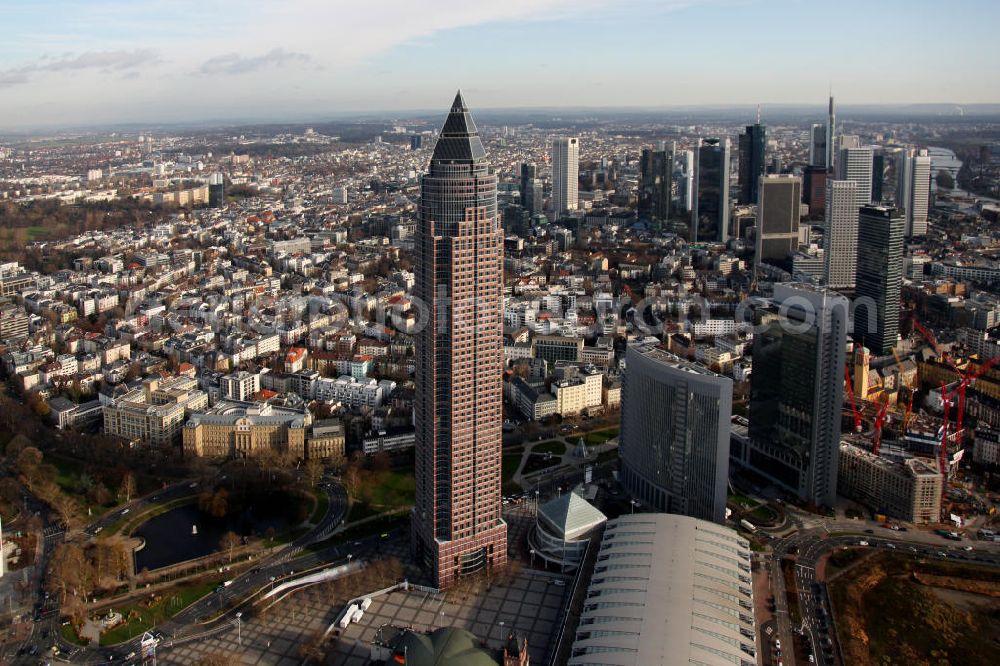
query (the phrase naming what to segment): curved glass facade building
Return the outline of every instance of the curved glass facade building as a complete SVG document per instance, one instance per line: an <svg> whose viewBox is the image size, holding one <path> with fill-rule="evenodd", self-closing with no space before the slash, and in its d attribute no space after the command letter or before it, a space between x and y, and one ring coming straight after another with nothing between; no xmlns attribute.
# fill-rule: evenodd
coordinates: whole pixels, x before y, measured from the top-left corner
<svg viewBox="0 0 1000 666"><path fill-rule="evenodd" d="M416 359L415 425L416 429L416 500L412 522L414 548L432 571L438 588L445 588L461 575L506 564L506 526L501 516L502 374L502 230L497 212L497 180L490 167L476 127L459 92L442 129L427 174L422 178L420 213L415 236L415 294L426 310L415 339Z"/></svg>
<svg viewBox="0 0 1000 666"><path fill-rule="evenodd" d="M663 512L681 514L722 523L725 517L732 393L732 381L657 347L634 345L628 348L623 383L620 447L622 483L632 496L648 507Z"/></svg>

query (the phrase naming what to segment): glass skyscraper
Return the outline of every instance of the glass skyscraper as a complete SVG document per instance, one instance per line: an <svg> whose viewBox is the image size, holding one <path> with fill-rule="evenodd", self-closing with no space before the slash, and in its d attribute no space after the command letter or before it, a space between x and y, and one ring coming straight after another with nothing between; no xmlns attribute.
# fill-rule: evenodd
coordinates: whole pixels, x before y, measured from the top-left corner
<svg viewBox="0 0 1000 666"><path fill-rule="evenodd" d="M855 284L856 296L854 315L854 339L867 348L875 355L889 355L896 343L899 329L900 297L903 267L903 254L905 223L903 212L896 208L880 206L866 206L859 211L856 276Z"/></svg>
<svg viewBox="0 0 1000 666"><path fill-rule="evenodd" d="M710 243L725 242L729 235L729 192L730 152L729 139L704 139L696 152L696 193L692 215L692 225L691 242Z"/></svg>
<svg viewBox="0 0 1000 666"><path fill-rule="evenodd" d="M732 393L732 381L654 346L633 345L627 349L623 385L620 448L623 484L633 497L657 511L682 514L721 523L725 520Z"/></svg>
<svg viewBox="0 0 1000 666"><path fill-rule="evenodd" d="M739 190L738 203L743 204L758 204L760 178L765 174L766 127L757 122L756 124L746 126L746 132L739 136L739 167L738 176Z"/></svg>

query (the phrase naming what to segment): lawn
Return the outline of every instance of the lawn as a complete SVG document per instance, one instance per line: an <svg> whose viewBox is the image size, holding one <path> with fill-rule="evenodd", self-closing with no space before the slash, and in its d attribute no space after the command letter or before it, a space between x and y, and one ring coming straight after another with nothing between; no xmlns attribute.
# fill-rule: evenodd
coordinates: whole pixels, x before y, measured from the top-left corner
<svg viewBox="0 0 1000 666"><path fill-rule="evenodd" d="M502 457L502 478L503 482L507 482L512 479L521 461L523 454L519 453L513 455L509 455L505 453Z"/></svg>
<svg viewBox="0 0 1000 666"><path fill-rule="evenodd" d="M63 639L70 643L83 646L88 645L88 642L79 636L72 622L67 622L60 627L60 634Z"/></svg>
<svg viewBox="0 0 1000 666"><path fill-rule="evenodd" d="M415 502L415 479L412 469L403 471L390 471L380 472L364 478L358 493L358 499L372 506L372 508L381 511L410 507Z"/></svg>
<svg viewBox="0 0 1000 666"><path fill-rule="evenodd" d="M562 455L566 453L567 446L563 442L556 440L549 440L535 445L532 451L535 453L550 453L556 455Z"/></svg>
<svg viewBox="0 0 1000 666"><path fill-rule="evenodd" d="M323 489L315 489L313 493L315 500L314 509L310 518L311 524L316 524L321 521L328 511L329 505L329 496Z"/></svg>
<svg viewBox="0 0 1000 666"><path fill-rule="evenodd" d="M532 453L527 459L522 470L522 474L529 474L560 465L561 463L561 457L557 456L547 456L544 454L536 454Z"/></svg>
<svg viewBox="0 0 1000 666"><path fill-rule="evenodd" d="M753 509L750 513L751 518L758 524L772 524L777 520L778 516L774 510L765 505L760 505Z"/></svg>
<svg viewBox="0 0 1000 666"><path fill-rule="evenodd" d="M364 518L390 511L409 509L415 502L415 478L412 470L384 471L367 474L362 478L361 484L350 510L348 520L354 522Z"/></svg>
<svg viewBox="0 0 1000 666"><path fill-rule="evenodd" d="M177 589L170 593L160 597L152 604L137 603L124 607L114 608L126 618L133 616L128 621L102 634L100 640L102 646L113 645L126 641L148 630L157 624L171 618L188 606L210 593L218 585L217 581L200 583Z"/></svg>
<svg viewBox="0 0 1000 666"><path fill-rule="evenodd" d="M728 501L733 504L737 505L744 508L749 508L755 505L757 503L750 498L744 495L735 494L728 497Z"/></svg>
<svg viewBox="0 0 1000 666"><path fill-rule="evenodd" d="M613 438L617 437L619 433L619 428L606 428L608 429L597 430L586 433L585 438L585 444L592 446L602 444Z"/></svg>

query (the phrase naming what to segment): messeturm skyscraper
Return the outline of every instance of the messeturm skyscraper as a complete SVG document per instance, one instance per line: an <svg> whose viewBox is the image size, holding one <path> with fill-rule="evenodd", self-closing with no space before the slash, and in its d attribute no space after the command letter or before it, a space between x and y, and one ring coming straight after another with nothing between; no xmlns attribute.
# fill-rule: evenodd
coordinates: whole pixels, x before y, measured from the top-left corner
<svg viewBox="0 0 1000 666"><path fill-rule="evenodd" d="M459 92L455 99L435 147L428 172L422 178L420 212L415 237L416 294L428 314L415 338L416 362L415 424L416 428L416 499L412 523L414 550L433 573L437 587L446 588L460 576L506 564L506 526L501 517L502 245L503 233L497 211L497 182L468 108Z"/></svg>

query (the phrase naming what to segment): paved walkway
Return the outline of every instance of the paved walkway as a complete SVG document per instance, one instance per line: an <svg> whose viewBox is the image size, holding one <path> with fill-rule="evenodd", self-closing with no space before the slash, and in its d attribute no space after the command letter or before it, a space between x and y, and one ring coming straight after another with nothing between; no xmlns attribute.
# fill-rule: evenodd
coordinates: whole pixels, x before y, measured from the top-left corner
<svg viewBox="0 0 1000 666"><path fill-rule="evenodd" d="M566 578L552 574L540 575L525 571L507 585L495 585L488 590L482 588L465 592L455 590L444 595L397 591L375 599L359 624L352 624L337 638L329 658L330 663L352 666L364 666L368 663L369 645L377 629L384 624L413 627L417 632L443 627L462 627L471 632L491 649L499 649L511 627L527 637L532 663L544 664L549 663L554 638L557 633L568 587L553 585L552 580Z"/></svg>

